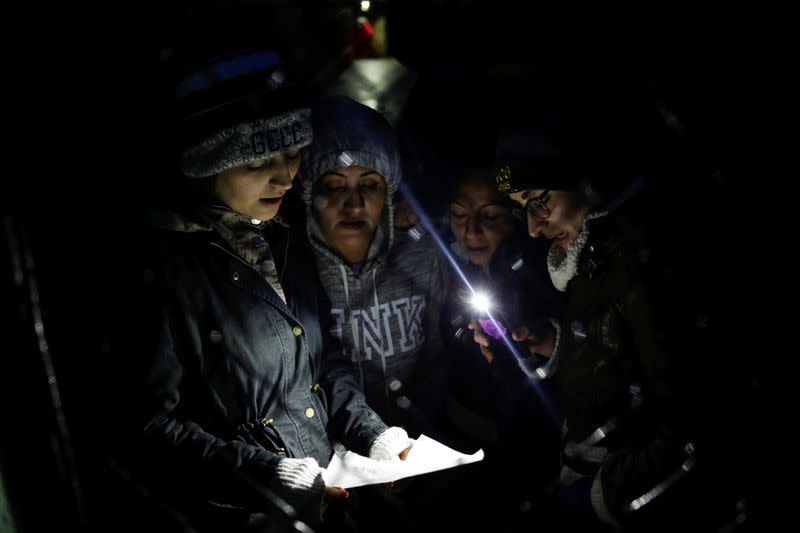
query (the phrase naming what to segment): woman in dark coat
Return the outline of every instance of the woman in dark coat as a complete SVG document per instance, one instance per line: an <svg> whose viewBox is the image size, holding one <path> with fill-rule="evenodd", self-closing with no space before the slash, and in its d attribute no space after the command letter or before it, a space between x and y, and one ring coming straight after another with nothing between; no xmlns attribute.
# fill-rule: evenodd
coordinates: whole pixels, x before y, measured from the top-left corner
<svg viewBox="0 0 800 533"><path fill-rule="evenodd" d="M672 489L694 467L693 446L687 437L685 391L677 366L676 331L670 327L669 312L647 267L646 245L630 199L639 184L612 163L614 158L597 155L603 136L580 138L585 143L571 142L580 137L586 121L553 120L567 132L560 138L551 130L522 126L501 136L495 180L499 191L526 210L529 236L551 241L545 264L555 288L564 293L567 305L553 326L539 322L527 324L513 332L514 339L526 347L518 363L533 380L543 378L540 357L547 356L558 405L565 416L559 494L568 530L601 531L619 525L639 522L675 493ZM492 356L488 336L473 322L474 337L486 357ZM600 131L603 123L597 122L590 125ZM656 519L646 527L655 528Z"/></svg>
<svg viewBox="0 0 800 533"><path fill-rule="evenodd" d="M324 353L340 347L329 335L329 311L302 228L289 225L277 212L290 198L289 193L300 164L300 149L312 141L309 111L291 94L295 90L278 55L271 50L251 49L216 58L183 77L176 94L188 110L187 141L179 162L186 181L182 208L153 218L159 228L154 237L159 249L148 266L154 335L142 336L147 348L144 418L145 449L166 498L188 512L195 528L232 529L277 521L286 510L264 495L264 487L290 504L303 521L319 523L324 503L346 499L347 490L325 486L322 475L331 457L333 441L371 458L388 460L408 448L410 441L400 428L388 428L366 404L350 365L330 365ZM237 102L232 93L255 80L269 80L243 101Z"/></svg>

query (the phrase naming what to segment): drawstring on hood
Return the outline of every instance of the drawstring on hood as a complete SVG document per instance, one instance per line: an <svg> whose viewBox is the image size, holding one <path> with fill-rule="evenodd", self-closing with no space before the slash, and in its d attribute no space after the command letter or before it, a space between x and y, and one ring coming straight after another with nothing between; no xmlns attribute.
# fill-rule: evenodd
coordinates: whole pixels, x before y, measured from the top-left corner
<svg viewBox="0 0 800 533"><path fill-rule="evenodd" d="M345 293L347 317L344 322L349 323L355 347L357 364L359 372L361 390L364 390L365 381L364 378L363 362L356 322L349 319L352 314L352 308L350 299L346 268L344 264L340 264L339 267L342 277L342 285Z"/></svg>
<svg viewBox="0 0 800 533"><path fill-rule="evenodd" d="M356 357L362 391L364 388L364 379L363 358L356 323L357 322L350 320L350 326L356 350ZM347 275L347 269L344 264L340 264L339 267L342 277L342 285L344 290L348 316L352 313L352 307L350 302L349 285ZM378 267L377 265L372 271L372 282L375 314L373 318L377 324L380 320L379 311L380 308L376 278ZM387 367L386 363L384 339L381 336L381 342L380 353L382 369L385 377ZM388 384L384 382L386 395L388 398Z"/></svg>
<svg viewBox="0 0 800 533"><path fill-rule="evenodd" d="M372 271L372 275L373 293L375 305L375 314L374 319L377 323L380 319L380 308L376 280L376 276L379 266L377 265ZM385 340L381 336L380 341L381 345L380 349L381 363L384 377L387 377L387 369L385 351ZM384 378L384 393L387 398L389 395L387 380Z"/></svg>

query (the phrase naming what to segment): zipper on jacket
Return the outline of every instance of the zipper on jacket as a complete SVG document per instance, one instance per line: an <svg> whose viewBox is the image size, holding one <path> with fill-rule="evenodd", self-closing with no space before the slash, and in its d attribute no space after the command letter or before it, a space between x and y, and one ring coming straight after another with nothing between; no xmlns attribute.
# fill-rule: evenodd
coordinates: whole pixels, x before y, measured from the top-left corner
<svg viewBox="0 0 800 533"><path fill-rule="evenodd" d="M283 284L283 278L285 274L286 269L288 265L288 250L290 242L290 233L287 233L286 239L286 243L284 253L284 260L283 267L280 274L278 275L278 279L281 284Z"/></svg>
<svg viewBox="0 0 800 533"><path fill-rule="evenodd" d="M283 456L287 456L286 446L273 422L273 418L266 417L259 422L263 429L264 434L275 446L275 454ZM267 433L270 427L275 438L274 439Z"/></svg>

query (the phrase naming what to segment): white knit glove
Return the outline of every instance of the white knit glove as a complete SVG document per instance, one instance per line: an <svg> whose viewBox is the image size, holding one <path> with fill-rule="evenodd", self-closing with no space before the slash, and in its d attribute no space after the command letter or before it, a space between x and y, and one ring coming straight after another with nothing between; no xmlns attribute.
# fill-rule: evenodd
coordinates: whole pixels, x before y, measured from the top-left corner
<svg viewBox="0 0 800 533"><path fill-rule="evenodd" d="M298 515L302 516L308 512L316 513L317 518L320 514L325 485L322 476L323 470L314 458L284 458L278 463L274 478L269 487L296 509Z"/></svg>
<svg viewBox="0 0 800 533"><path fill-rule="evenodd" d="M413 444L414 440L410 438L404 429L400 427L390 427L381 433L375 440L371 446L369 452L369 458L380 461L400 461L398 454Z"/></svg>

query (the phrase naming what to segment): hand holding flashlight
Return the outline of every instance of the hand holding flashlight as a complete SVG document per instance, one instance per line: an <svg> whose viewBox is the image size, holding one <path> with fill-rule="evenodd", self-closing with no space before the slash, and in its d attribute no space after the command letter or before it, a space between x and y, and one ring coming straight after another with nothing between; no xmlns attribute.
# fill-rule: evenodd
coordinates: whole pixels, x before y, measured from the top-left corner
<svg viewBox="0 0 800 533"><path fill-rule="evenodd" d="M494 352L498 346L497 342L507 336L509 329L499 309L493 303L487 294L482 292L475 292L469 301L473 315L468 327L473 331L473 338L480 346L481 352L490 364L494 359Z"/></svg>
<svg viewBox="0 0 800 533"><path fill-rule="evenodd" d="M481 353L489 364L494 361L494 355L490 348L490 338L481 328L477 322L477 319L472 319L467 327L473 331L473 340L479 345Z"/></svg>
<svg viewBox="0 0 800 533"><path fill-rule="evenodd" d="M470 302L476 315L470 322L468 328L473 331L473 339L480 347L480 351L490 364L495 358L494 351L498 341L508 334L509 328L499 311L491 312L493 306L491 301L485 293L476 292ZM524 325L518 327L511 331L511 339L528 352L521 355L524 357L535 353L547 357L551 356L555 347L555 329L549 324L543 323L535 327Z"/></svg>
<svg viewBox="0 0 800 533"><path fill-rule="evenodd" d="M527 326L522 326L512 332L512 339L518 343L525 346L530 354L536 353L545 357L551 357L555 347L555 332L553 326L547 325L542 328L543 331L537 333ZM473 331L473 339L480 347L480 351L490 364L495 358L492 348L495 343L492 337L486 333L477 319L473 319L467 327Z"/></svg>
<svg viewBox="0 0 800 533"><path fill-rule="evenodd" d="M528 350L531 354L538 354L548 358L552 356L555 348L555 329L551 324L543 323L534 329L527 326L522 326L512 332L512 338L519 343L526 345Z"/></svg>

